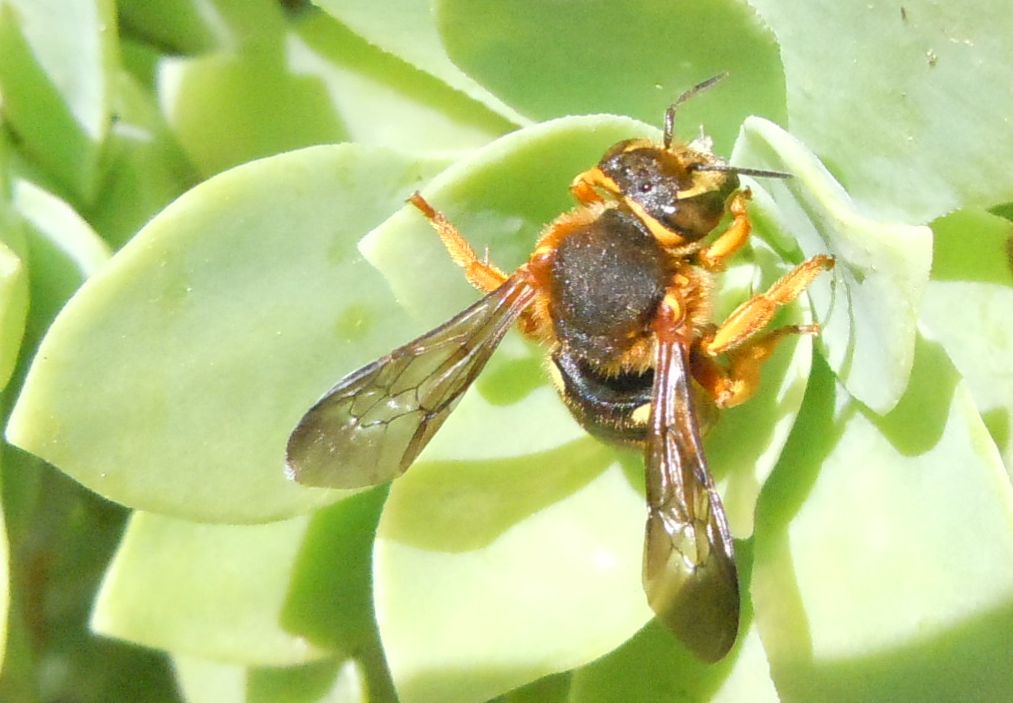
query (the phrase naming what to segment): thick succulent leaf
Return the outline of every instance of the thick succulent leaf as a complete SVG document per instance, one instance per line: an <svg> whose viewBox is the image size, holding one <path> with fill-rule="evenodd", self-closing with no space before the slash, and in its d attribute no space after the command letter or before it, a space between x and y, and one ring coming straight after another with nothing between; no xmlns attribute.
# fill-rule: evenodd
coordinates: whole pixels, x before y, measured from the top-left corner
<svg viewBox="0 0 1013 703"><path fill-rule="evenodd" d="M1013 171L1009 167L1009 149L998 147L1009 143L1009 115L1013 113L1013 92L1007 89L1013 56L1013 17L1005 3L992 0L937 2L933 0L787 3L776 0L748 0L760 13L776 35L784 65L790 130L830 165L849 193L872 215L881 219L924 223L959 207L986 207L1013 200Z"/></svg>
<svg viewBox="0 0 1013 703"><path fill-rule="evenodd" d="M347 141L348 134L334 110L324 85L316 78L297 75L280 60L283 50L280 36L263 45L259 44L237 53L225 50L193 57L167 57L159 64L158 91L162 109L168 123L201 176L207 177L243 162L311 145Z"/></svg>
<svg viewBox="0 0 1013 703"><path fill-rule="evenodd" d="M848 396L823 364L818 364L801 415L778 467L765 488L758 507L752 593L758 625L782 701L1006 700L1013 655L1008 644L1013 621L1013 488L968 391L939 344L919 338L909 390L891 413L879 417Z"/></svg>
<svg viewBox="0 0 1013 703"><path fill-rule="evenodd" d="M117 247L127 241L157 212L198 180L197 175L160 114L154 97L132 76L122 69L117 76L113 98L118 118L110 130L103 159L101 188L94 202L85 212L89 221L107 242Z"/></svg>
<svg viewBox="0 0 1013 703"><path fill-rule="evenodd" d="M3 94L4 118L17 136L23 148L64 187L86 202L94 196L97 183L99 153L109 127L112 84L114 79L117 35L113 0L76 0L60 3L58 7L32 0L5 0L0 5L0 90Z"/></svg>
<svg viewBox="0 0 1013 703"><path fill-rule="evenodd" d="M180 693L185 703L245 703L246 668L242 665L224 663L184 654L174 654L172 660Z"/></svg>
<svg viewBox="0 0 1013 703"><path fill-rule="evenodd" d="M223 23L219 14L215 10L213 0L161 0L155 3L144 0L118 0L116 4L121 34L141 39L147 43L156 44L180 53L195 54L216 48L222 40Z"/></svg>
<svg viewBox="0 0 1013 703"><path fill-rule="evenodd" d="M449 55L458 66L524 115L540 120L567 115L609 112L628 115L655 125L668 105L684 90L714 75L729 71L727 82L683 107L678 118L685 134L693 136L706 113L706 131L713 136L720 152L727 152L744 117L754 113L784 122L783 79L777 45L749 6L732 0L697 2L693 0L636 0L619 3L608 0L585 0L578 4L551 3L538 0L438 0L435 4L440 32Z"/></svg>
<svg viewBox="0 0 1013 703"><path fill-rule="evenodd" d="M6 431L11 442L46 459L102 495L133 507L211 521L250 522L298 512L330 498L328 493L303 489L283 477L286 436L306 408L343 373L387 350L392 340L410 338L419 328L405 325L381 278L353 252L356 239L390 212L434 167L382 150L345 146L314 148L251 164L202 184L161 213L65 309L43 343ZM101 383L81 384L81 378L102 379Z"/></svg>
<svg viewBox="0 0 1013 703"><path fill-rule="evenodd" d="M10 379L16 364L25 329L29 298L29 287L28 274L22 261L8 246L0 242L0 390L4 387Z"/></svg>
<svg viewBox="0 0 1013 703"><path fill-rule="evenodd" d="M281 627L281 616L295 563L309 522L306 516L268 525L244 526L205 525L139 512L133 515L99 593L92 619L92 628L100 634L196 656L240 663L280 665L309 661L326 656L327 650Z"/></svg>
<svg viewBox="0 0 1013 703"><path fill-rule="evenodd" d="M4 664L8 645L8 629L10 625L9 621L11 588L11 573L10 546L3 505L0 504L0 543L0 666ZM16 660L15 665L22 663Z"/></svg>
<svg viewBox="0 0 1013 703"><path fill-rule="evenodd" d="M369 0L313 0L322 8L374 45L441 80L454 89L463 93L518 125L529 124L527 120L458 68L447 55L436 27L435 18L430 3L413 0L387 0L378 13L376 3Z"/></svg>
<svg viewBox="0 0 1013 703"><path fill-rule="evenodd" d="M640 582L644 506L641 487L634 485L612 452L587 437L553 451L500 461L423 461L394 483L379 527L374 554L375 605L386 657L403 703L482 701L547 675L587 663L621 644L651 618ZM630 457L634 477L641 472L638 459Z"/></svg>
<svg viewBox="0 0 1013 703"><path fill-rule="evenodd" d="M725 660L715 665L706 664L697 659L662 626L656 622L650 624L618 649L573 673L567 703L626 703L630 701L684 701L688 703L735 703L742 701L761 703L778 703L779 699L770 676L769 667L758 632L751 622L751 612L745 611L738 644ZM738 552L740 565L749 549L740 543Z"/></svg>
<svg viewBox="0 0 1013 703"><path fill-rule="evenodd" d="M349 140L367 144L381 144L415 153L426 151L461 152L481 145L515 128L512 123L424 72L373 46L324 13L311 13L299 22L286 41L287 62L295 75L317 77L325 87L335 113L347 131Z"/></svg>
<svg viewBox="0 0 1013 703"><path fill-rule="evenodd" d="M53 319L71 296L86 279L104 267L110 256L109 247L71 206L57 196L28 181L20 180L14 184L13 204L23 219L30 267L30 312L26 328L26 344L33 350Z"/></svg>
<svg viewBox="0 0 1013 703"><path fill-rule="evenodd" d="M753 210L774 234L775 243L800 258L822 253L834 254L837 262L832 276L822 277L810 290L815 316L823 327L821 349L851 395L883 414L898 402L907 384L913 360L918 305L928 279L932 250L931 231L927 228L879 221L866 217L816 157L796 139L768 121L751 117L744 126L732 160L754 167L769 168L789 173L794 177L782 180L768 179L758 188Z"/></svg>
<svg viewBox="0 0 1013 703"><path fill-rule="evenodd" d="M385 492L375 491L341 503L313 516L256 526L207 525L137 512L132 518L98 596L91 624L100 633L183 654L255 666L299 664L340 655L365 656L376 649L376 633L369 598L372 537ZM381 667L370 674L382 690L387 677Z"/></svg>
<svg viewBox="0 0 1013 703"><path fill-rule="evenodd" d="M354 660L339 662L328 660L305 665L280 668L250 668L182 655L174 655L173 660L180 689L186 703L396 703L395 699L378 696L367 689L360 669Z"/></svg>
<svg viewBox="0 0 1013 703"><path fill-rule="evenodd" d="M396 699L379 694L369 689L363 671L356 661L350 659L343 662L327 661L295 667L269 669L265 668L253 669L248 674L246 703L396 703Z"/></svg>
<svg viewBox="0 0 1013 703"><path fill-rule="evenodd" d="M941 342L964 378L986 425L1001 451L1007 471L1013 476L1013 386L1013 328L1010 324L1013 316L1013 228L1008 220L978 211L969 210L956 213L933 223L934 239L933 273L920 309L921 320L934 338Z"/></svg>

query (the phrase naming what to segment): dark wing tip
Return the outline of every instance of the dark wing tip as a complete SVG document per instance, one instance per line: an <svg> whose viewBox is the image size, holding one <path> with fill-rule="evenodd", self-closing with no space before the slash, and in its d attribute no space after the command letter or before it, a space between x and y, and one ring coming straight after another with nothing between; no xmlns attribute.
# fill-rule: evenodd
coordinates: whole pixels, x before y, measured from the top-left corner
<svg viewBox="0 0 1013 703"><path fill-rule="evenodd" d="M696 568L689 567L678 550L672 550L666 562L645 573L645 589L650 604L659 619L701 660L711 663L718 661L727 655L737 639L740 615L740 600L737 574L733 557L714 549L707 560Z"/></svg>

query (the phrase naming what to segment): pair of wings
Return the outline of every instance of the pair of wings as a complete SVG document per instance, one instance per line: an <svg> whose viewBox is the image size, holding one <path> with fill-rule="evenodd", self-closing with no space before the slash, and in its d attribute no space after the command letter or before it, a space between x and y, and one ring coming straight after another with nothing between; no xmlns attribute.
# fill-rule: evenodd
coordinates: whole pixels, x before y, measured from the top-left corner
<svg viewBox="0 0 1013 703"><path fill-rule="evenodd" d="M407 470L473 382L513 322L537 294L527 279L515 275L494 291L442 325L342 379L307 412L289 438L286 470L289 476L306 485L353 489L389 481ZM692 405L688 351L683 343L658 343L649 432L645 445L648 513L644 559L644 587L652 609L701 659L714 662L724 656L735 641L739 618L739 597L732 542L721 503L707 466Z"/></svg>

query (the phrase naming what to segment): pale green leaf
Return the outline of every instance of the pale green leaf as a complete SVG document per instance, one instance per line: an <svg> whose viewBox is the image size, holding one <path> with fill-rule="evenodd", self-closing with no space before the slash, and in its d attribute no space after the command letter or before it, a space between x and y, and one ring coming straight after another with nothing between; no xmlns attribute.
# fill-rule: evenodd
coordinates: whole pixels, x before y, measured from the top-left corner
<svg viewBox="0 0 1013 703"><path fill-rule="evenodd" d="M283 61L284 50L279 37L270 43L249 47L238 53L224 50L195 57L167 57L160 62L157 88L163 114L189 158L204 178L237 164L305 146L345 141L348 135L333 107L324 85L317 77L296 74Z"/></svg>
<svg viewBox="0 0 1013 703"><path fill-rule="evenodd" d="M933 274L920 309L920 317L933 336L940 341L965 380L985 423L1003 455L1007 470L1013 476L1013 438L1010 433L1013 422L1013 340L1013 247L1013 228L1008 220L977 211L970 210L957 213L932 223L935 236Z"/></svg>
<svg viewBox="0 0 1013 703"><path fill-rule="evenodd" d="M204 525L138 512L133 515L99 592L91 627L101 634L194 656L246 664L275 665L300 663L324 657L328 653L298 633L287 632L282 626L281 618L293 571L309 520L305 516L267 525L245 526Z"/></svg>
<svg viewBox="0 0 1013 703"><path fill-rule="evenodd" d="M309 13L288 36L286 43L286 61L294 75L318 78L322 83L332 104L332 109L347 132L348 140L368 144L379 144L412 152L462 152L481 145L514 128L513 124L429 75L372 46L324 13Z"/></svg>
<svg viewBox="0 0 1013 703"><path fill-rule="evenodd" d="M614 652L573 673L568 703L618 703L660 701L677 701L681 703L736 703L743 700L752 703L778 703L779 699L770 677L769 668L761 641L747 614L744 618L739 642L727 658L717 665L709 665L699 661L660 624L652 623Z"/></svg>
<svg viewBox="0 0 1013 703"><path fill-rule="evenodd" d="M23 148L66 188L86 202L96 194L99 151L109 129L111 96L117 49L116 18L112 0L69 0L65 2L30 0L4 0L0 5L0 90L3 94L4 117L19 138Z"/></svg>
<svg viewBox="0 0 1013 703"><path fill-rule="evenodd" d="M436 77L454 89L481 103L518 125L529 124L528 120L500 100L487 89L459 69L449 58L439 36L430 3L417 0L388 0L381 4L367 0L314 0L318 5L377 47Z"/></svg>
<svg viewBox="0 0 1013 703"><path fill-rule="evenodd" d="M109 134L102 166L102 184L94 203L86 212L89 221L102 236L115 247L121 245L137 232L152 216L199 179L159 113L154 97L138 84L136 78L120 70L115 85L114 103L118 117Z"/></svg>
<svg viewBox="0 0 1013 703"><path fill-rule="evenodd" d="M177 684L186 703L245 703L245 684L246 672L245 667L237 664L230 664L204 659L190 655L174 654L172 660L175 671Z"/></svg>
<svg viewBox="0 0 1013 703"><path fill-rule="evenodd" d="M16 364L25 329L29 298L29 284L27 272L21 259L6 245L0 242L0 390L4 387L10 379Z"/></svg>
<svg viewBox="0 0 1013 703"><path fill-rule="evenodd" d="M339 663L328 660L305 665L280 668L250 668L182 655L174 655L173 660L178 681L186 703L388 703L394 700L372 695L366 688L362 673L354 659Z"/></svg>
<svg viewBox="0 0 1013 703"><path fill-rule="evenodd" d="M482 701L543 676L585 664L620 645L651 617L640 583L644 507L642 494L616 460L613 452L585 438L551 452L497 461L456 461L422 462L394 484L380 524L374 553L375 607L388 663L402 703Z"/></svg>
<svg viewBox="0 0 1013 703"><path fill-rule="evenodd" d="M1013 488L968 392L939 344L920 338L909 390L891 413L879 417L849 397L823 364L818 364L804 408L782 460L763 493L758 508L752 594L760 630L782 701L1006 701L1013 656L1007 642L1013 623Z"/></svg>
<svg viewBox="0 0 1013 703"><path fill-rule="evenodd" d="M822 347L829 362L850 393L879 413L888 412L904 392L912 366L917 322L917 307L928 279L932 250L931 231L927 228L876 220L865 216L818 159L803 144L770 122L752 117L745 124L732 160L751 167L768 168L792 174L790 179L766 179L757 189L753 212L774 231L777 244L799 258L829 253L837 257L833 275L823 275L810 289L814 311L823 328Z"/></svg>
<svg viewBox="0 0 1013 703"><path fill-rule="evenodd" d="M295 513L334 498L326 491L302 489L282 475L286 438L302 413L345 372L387 350L393 340L411 336L382 279L354 253L354 242L395 208L435 166L376 149L342 146L310 149L250 164L200 185L161 213L67 306L41 346L7 430L9 441L46 459L100 494L136 508L213 521L252 522Z"/></svg>
<svg viewBox="0 0 1013 703"><path fill-rule="evenodd" d="M770 25L779 42L787 87L789 128L828 164L854 198L875 218L924 223L959 207L986 207L1013 200L1013 172L1009 167L1010 116L1013 112L1013 91L1009 90L1009 66L1013 64L1013 14L1005 3L992 0L947 3L928 0L787 3L776 0L748 0Z"/></svg>
<svg viewBox="0 0 1013 703"><path fill-rule="evenodd" d="M748 5L732 0L633 0L620 3L609 0L584 0L578 4L524 0L437 0L435 4L440 32L449 55L458 66L522 114L540 120L567 115L606 112L630 116L658 125L667 106L687 88L724 71L730 74L726 82L680 108L678 120L685 135L695 136L702 121L722 153L728 150L745 115L758 114L784 122L783 75L777 48L772 36Z"/></svg>

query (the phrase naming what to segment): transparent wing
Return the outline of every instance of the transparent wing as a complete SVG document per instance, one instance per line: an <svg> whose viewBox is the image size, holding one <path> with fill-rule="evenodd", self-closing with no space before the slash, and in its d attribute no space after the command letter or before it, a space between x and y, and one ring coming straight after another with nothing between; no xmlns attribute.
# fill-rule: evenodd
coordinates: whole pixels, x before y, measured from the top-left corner
<svg viewBox="0 0 1013 703"><path fill-rule="evenodd" d="M733 545L721 500L714 486L704 455L690 390L688 349L683 343L659 341L653 390L653 402L645 453L648 510L644 562L644 586L650 605L658 617L700 658L707 661L718 661L727 653L736 639L739 619L739 597Z"/></svg>
<svg viewBox="0 0 1013 703"><path fill-rule="evenodd" d="M427 444L485 364L509 327L534 296L535 290L521 278L514 276L493 292L442 325L342 379L306 413L288 439L286 474L305 485L352 488L387 482L404 472Z"/></svg>

